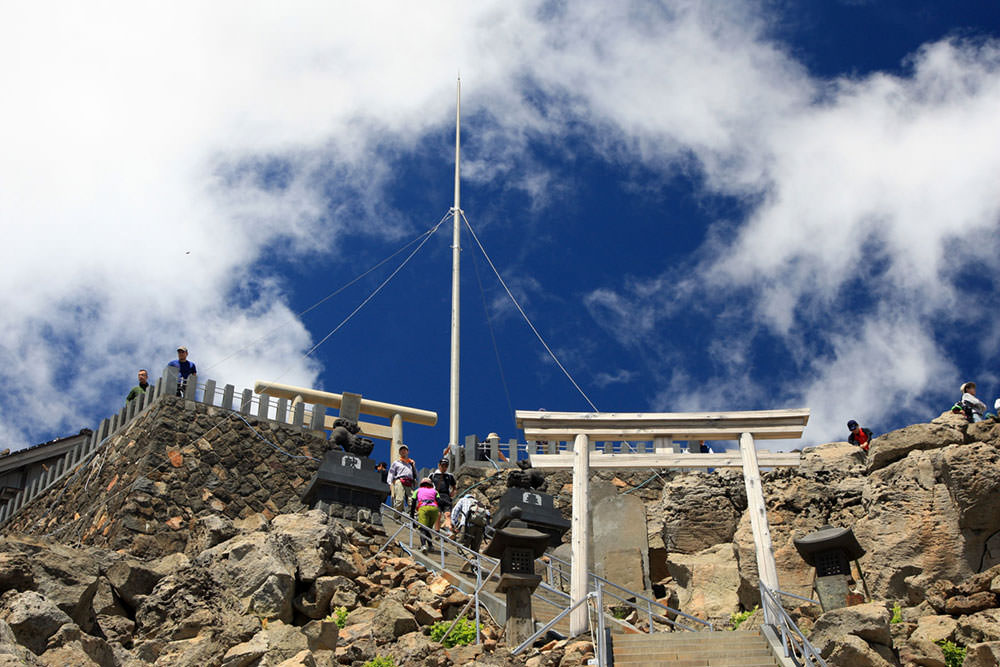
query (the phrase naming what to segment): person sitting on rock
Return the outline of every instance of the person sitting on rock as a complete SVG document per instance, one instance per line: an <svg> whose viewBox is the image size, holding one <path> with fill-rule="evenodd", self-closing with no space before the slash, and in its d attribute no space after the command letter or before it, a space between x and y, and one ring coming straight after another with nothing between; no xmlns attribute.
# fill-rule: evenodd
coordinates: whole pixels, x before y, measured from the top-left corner
<svg viewBox="0 0 1000 667"><path fill-rule="evenodd" d="M966 410L967 414L971 413L971 422L982 422L987 406L976 395L976 386L975 382L966 382L961 386L960 391L962 392L961 403Z"/></svg>
<svg viewBox="0 0 1000 667"><path fill-rule="evenodd" d="M865 452L869 451L870 443L873 437L873 433L870 429L861 427L856 420L851 419L847 424L850 434L848 438L848 442L853 445L861 447Z"/></svg>
<svg viewBox="0 0 1000 667"><path fill-rule="evenodd" d="M432 545L430 529L435 526L439 516L439 495L430 477L424 477L417 488L413 493L411 501L410 513L411 517L416 513L418 522L421 526L420 531L420 539L423 551L428 554Z"/></svg>

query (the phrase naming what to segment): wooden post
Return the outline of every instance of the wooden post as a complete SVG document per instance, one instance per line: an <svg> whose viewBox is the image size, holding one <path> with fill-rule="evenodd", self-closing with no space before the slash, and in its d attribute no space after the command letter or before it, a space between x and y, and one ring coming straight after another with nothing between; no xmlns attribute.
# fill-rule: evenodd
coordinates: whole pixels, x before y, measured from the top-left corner
<svg viewBox="0 0 1000 667"><path fill-rule="evenodd" d="M589 550L589 472L590 448L589 439L586 434L579 434L575 437L573 451L573 473L572 518L571 522L572 540L571 584L570 588L571 604L576 604L588 594ZM570 636L577 636L587 631L589 608L584 604L576 608L570 615Z"/></svg>
<svg viewBox="0 0 1000 667"><path fill-rule="evenodd" d="M740 446L749 514L753 534L759 578L773 591L779 590L776 566L773 554L773 547L767 517L761 479L753 436L749 433L742 433L740 440ZM766 600L762 600L762 605L766 609L768 605Z"/></svg>
<svg viewBox="0 0 1000 667"><path fill-rule="evenodd" d="M390 461L394 460L394 457L398 452L399 447L403 444L403 416L399 413L395 413L391 418L390 428L391 432Z"/></svg>

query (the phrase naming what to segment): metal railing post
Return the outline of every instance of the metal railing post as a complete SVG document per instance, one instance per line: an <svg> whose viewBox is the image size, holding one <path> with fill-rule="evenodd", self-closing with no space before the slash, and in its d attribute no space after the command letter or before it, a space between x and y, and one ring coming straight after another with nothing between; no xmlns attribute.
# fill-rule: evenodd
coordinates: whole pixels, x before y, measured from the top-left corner
<svg viewBox="0 0 1000 667"><path fill-rule="evenodd" d="M476 573L475 606L476 638L477 644L481 644L481 618L479 592L482 585L482 562L480 554L476 551L476 563L475 561Z"/></svg>
<svg viewBox="0 0 1000 667"><path fill-rule="evenodd" d="M595 646L599 667L607 667L607 648L604 609L603 592L603 584L599 581L597 582L596 599L598 616L597 629L597 646Z"/></svg>

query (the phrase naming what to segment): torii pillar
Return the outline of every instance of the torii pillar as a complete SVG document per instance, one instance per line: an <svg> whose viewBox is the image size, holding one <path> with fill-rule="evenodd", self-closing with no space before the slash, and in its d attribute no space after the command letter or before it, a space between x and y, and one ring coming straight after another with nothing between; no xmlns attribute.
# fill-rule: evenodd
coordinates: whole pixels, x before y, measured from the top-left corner
<svg viewBox="0 0 1000 667"><path fill-rule="evenodd" d="M588 593L588 574L590 570L589 537L589 479L592 468L608 468L621 470L675 468L707 468L740 467L743 471L760 580L771 590L779 590L775 561L763 494L759 467L798 466L799 453L781 454L756 450L754 438L800 438L808 419L809 409L710 413L563 413L528 411L516 411L517 426L522 428L528 441L573 441L573 452L569 454L529 454L532 466L539 469L573 469L572 534L572 555L570 589L571 605L581 601ZM729 452L710 454L673 452L671 444L674 439L691 441L706 440L739 440L739 455ZM591 437L605 441L654 441L655 453L591 454ZM570 635L575 636L586 631L588 623L587 607L581 604L570 614Z"/></svg>

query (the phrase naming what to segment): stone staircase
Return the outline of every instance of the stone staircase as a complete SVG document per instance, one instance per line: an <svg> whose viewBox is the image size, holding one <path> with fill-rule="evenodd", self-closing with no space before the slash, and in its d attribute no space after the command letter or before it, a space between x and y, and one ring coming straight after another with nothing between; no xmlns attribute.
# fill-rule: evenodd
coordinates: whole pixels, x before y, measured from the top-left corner
<svg viewBox="0 0 1000 667"><path fill-rule="evenodd" d="M772 651L766 639L759 632L735 631L718 631L714 632L693 632L642 634L614 634L613 639L613 664L617 667L628 665L641 665L648 667L770 667L782 665Z"/></svg>

